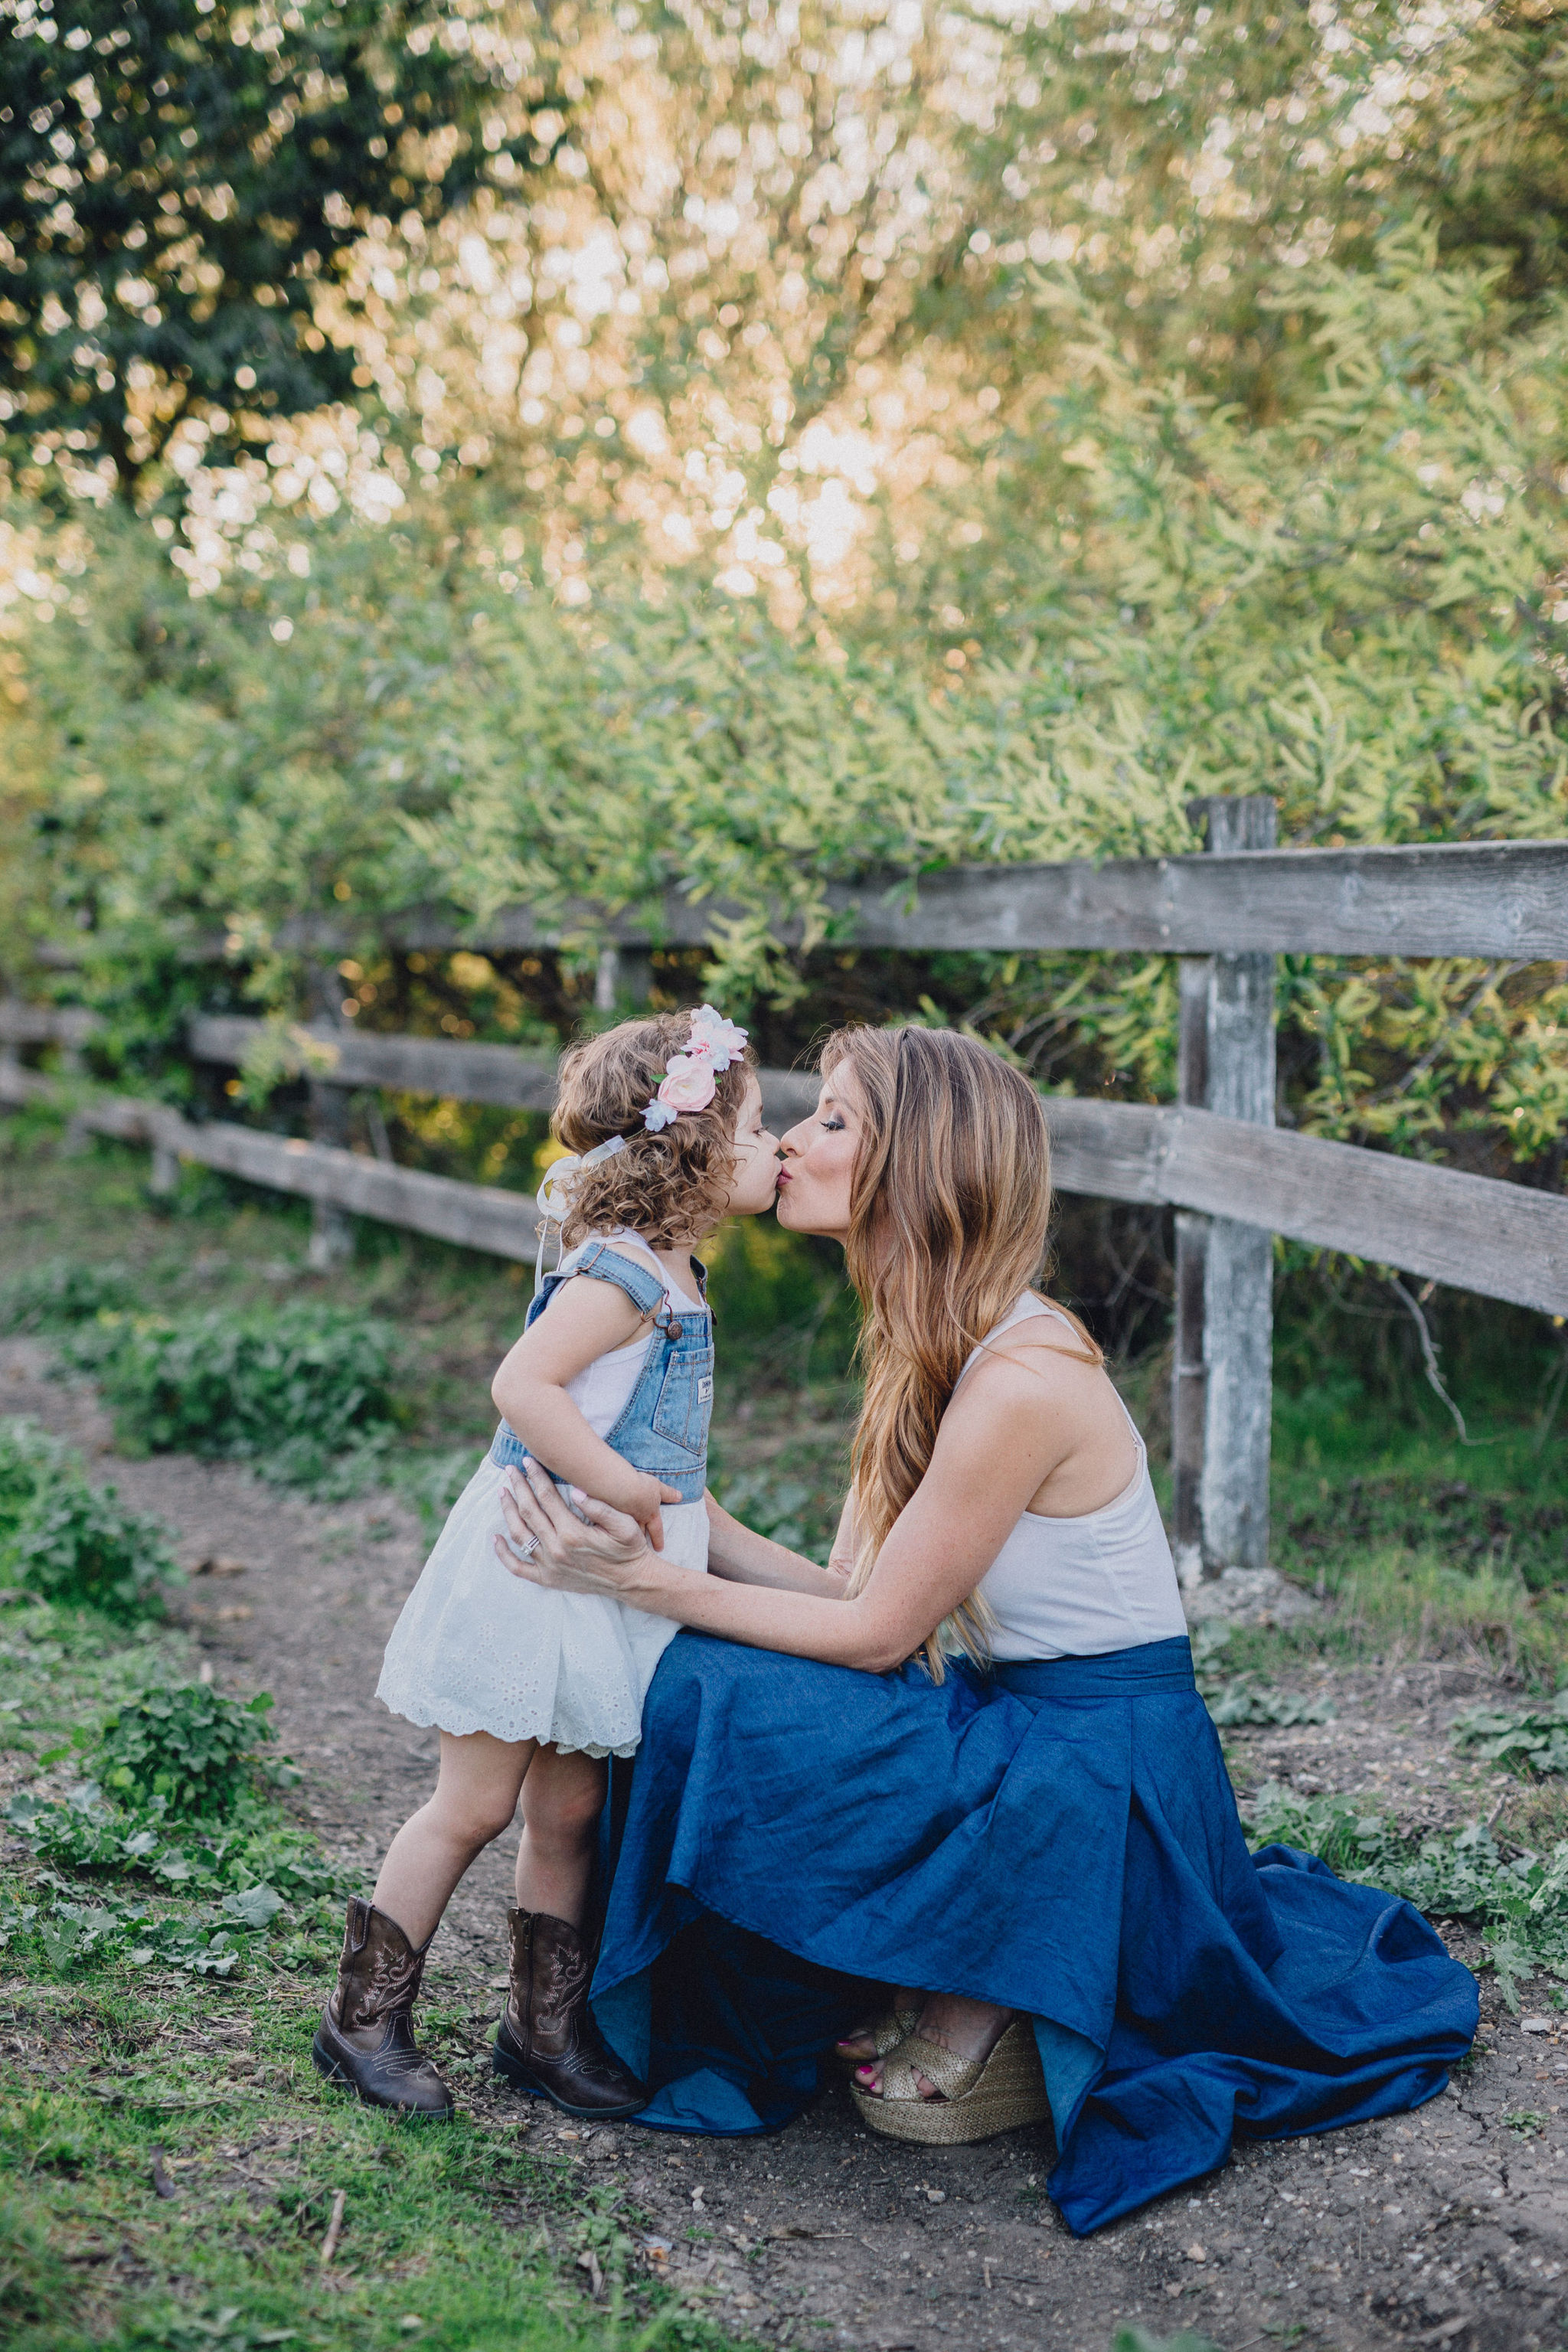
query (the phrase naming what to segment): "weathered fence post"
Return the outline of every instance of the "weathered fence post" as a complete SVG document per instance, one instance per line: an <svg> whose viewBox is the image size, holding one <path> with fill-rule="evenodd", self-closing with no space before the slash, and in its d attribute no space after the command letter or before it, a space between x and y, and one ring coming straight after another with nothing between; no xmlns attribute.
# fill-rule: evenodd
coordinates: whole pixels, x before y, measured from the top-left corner
<svg viewBox="0 0 1568 2352"><path fill-rule="evenodd" d="M650 950L629 950L623 947L610 947L600 951L595 977L595 1007L598 1012L613 1012L622 1005L646 1009L653 984L653 968Z"/></svg>
<svg viewBox="0 0 1568 2352"><path fill-rule="evenodd" d="M1173 1516L1178 1571L1185 1583L1233 1568L1268 1565L1271 1382L1272 1236L1258 1226L1184 1210L1176 1216L1176 1326L1173 1384ZM1179 1101L1234 1119L1272 1126L1275 1091L1274 957L1269 953L1219 954L1180 961ZM1277 835L1276 804L1261 795L1194 801L1189 812L1205 829L1205 849L1218 854L1274 848Z"/></svg>
<svg viewBox="0 0 1568 2352"><path fill-rule="evenodd" d="M311 1232L306 1263L314 1271L328 1271L353 1257L354 1235L352 1217L337 1205L318 1196L313 1202ZM348 1088L313 1076L309 1079L309 1110L311 1139L316 1142L343 1149L348 1147L350 1095ZM342 1011L342 983L334 971L318 966L310 976L313 1016L341 1030L346 1026Z"/></svg>

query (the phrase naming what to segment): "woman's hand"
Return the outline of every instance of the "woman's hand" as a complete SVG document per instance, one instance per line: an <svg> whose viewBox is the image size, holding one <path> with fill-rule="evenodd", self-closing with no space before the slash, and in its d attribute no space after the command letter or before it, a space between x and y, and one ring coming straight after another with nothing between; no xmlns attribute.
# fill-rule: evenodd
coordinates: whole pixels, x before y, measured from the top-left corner
<svg viewBox="0 0 1568 2352"><path fill-rule="evenodd" d="M636 1519L573 1488L570 1492L582 1517L567 1508L552 1481L531 1459L521 1473L514 1467L506 1471L500 1494L510 1540L494 1538L496 1557L512 1574L548 1589L599 1593L614 1598L627 1598L653 1557L645 1531ZM661 1489L662 1499L679 1500L674 1490Z"/></svg>

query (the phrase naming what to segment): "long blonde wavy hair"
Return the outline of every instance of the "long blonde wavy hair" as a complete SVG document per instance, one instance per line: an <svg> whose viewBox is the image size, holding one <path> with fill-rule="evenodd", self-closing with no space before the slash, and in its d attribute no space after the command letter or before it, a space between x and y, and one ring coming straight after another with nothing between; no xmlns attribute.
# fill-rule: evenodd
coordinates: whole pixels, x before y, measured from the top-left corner
<svg viewBox="0 0 1568 2352"><path fill-rule="evenodd" d="M1048 1132L1039 1095L1025 1076L981 1043L959 1033L918 1028L849 1027L829 1037L820 1055L824 1078L847 1066L858 1084L865 1112L864 1138L852 1177L846 1268L864 1310L859 1349L866 1377L864 1401L851 1453L856 1556L847 1589L849 1598L865 1588L881 1545L928 1470L939 1427L968 1357L1046 1271L1051 1199ZM934 1681L943 1679L942 1653L962 1650L980 1664L989 1659L991 1614L976 1591L925 1643L922 1654ZM1104 1358L1076 1317L1067 1315L1082 1348L1065 1350L1098 1365Z"/></svg>

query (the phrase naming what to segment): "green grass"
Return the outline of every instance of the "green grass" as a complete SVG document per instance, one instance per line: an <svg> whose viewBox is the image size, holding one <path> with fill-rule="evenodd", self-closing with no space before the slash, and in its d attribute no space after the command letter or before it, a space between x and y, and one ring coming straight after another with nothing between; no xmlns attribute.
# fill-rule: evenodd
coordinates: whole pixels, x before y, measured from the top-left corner
<svg viewBox="0 0 1568 2352"><path fill-rule="evenodd" d="M516 2132L467 2118L423 2131L345 2101L323 2085L308 2063L310 2034L332 1971L338 1906L326 1857L265 1777L238 1790L231 1767L247 1751L242 1709L183 1705L137 1715L132 1695L194 1693L181 1635L145 1625L132 1633L85 1612L35 1607L5 1612L5 1745L47 1799L62 1765L131 1756L171 1832L210 1839L215 1802L256 1863L291 1853L297 1875L275 1870L289 1899L229 1914L216 1963L195 1965L174 1932L191 1921L191 1884L159 1878L148 1854L107 1853L82 1868L59 1850L0 1875L0 2291L7 2352L134 2352L246 2351L280 2342L365 2351L414 2342L450 2352L594 2352L723 2345L699 2312L644 2272L637 2215L613 2189L584 2187L565 2163L529 2154ZM427 2039L454 2073L477 2063L466 2016L434 2012ZM167 1751L190 1780L193 1755L207 1756L182 1818L158 1759ZM342 2230L330 2270L321 2261L335 2200L342 2196ZM583 2293L590 2254L604 2287L596 2305Z"/></svg>
<svg viewBox="0 0 1568 2352"><path fill-rule="evenodd" d="M12 2074L0 2112L0 2279L11 2352L68 2352L96 2343L184 2350L215 2342L235 2348L286 2340L336 2348L417 2344L451 2352L609 2352L609 2347L721 2341L679 2305L648 2317L647 2284L633 2278L635 2238L608 2192L580 2192L565 2168L528 2155L512 2137L461 2120L423 2131L331 2097L304 2059L314 2003L291 1984L266 1979L197 1992L163 1986L153 1999L114 1984L7 1986L0 2009L8 2037L50 2052L55 2082ZM577 2253L594 2249L610 2308L595 2310L570 2282ZM320 2261L336 2197L344 2199L340 2242L329 2271Z"/></svg>

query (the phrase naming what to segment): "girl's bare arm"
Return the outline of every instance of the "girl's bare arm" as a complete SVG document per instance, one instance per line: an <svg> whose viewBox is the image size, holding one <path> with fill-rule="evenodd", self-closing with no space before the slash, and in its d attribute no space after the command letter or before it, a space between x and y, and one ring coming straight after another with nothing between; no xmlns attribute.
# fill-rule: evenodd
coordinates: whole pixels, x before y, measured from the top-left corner
<svg viewBox="0 0 1568 2352"><path fill-rule="evenodd" d="M565 1391L567 1383L600 1356L630 1343L646 1326L631 1298L615 1284L583 1277L566 1282L513 1346L495 1375L491 1393L497 1407L533 1455L556 1475L605 1499L653 1531L663 1490L656 1478L634 1469L595 1433Z"/></svg>

